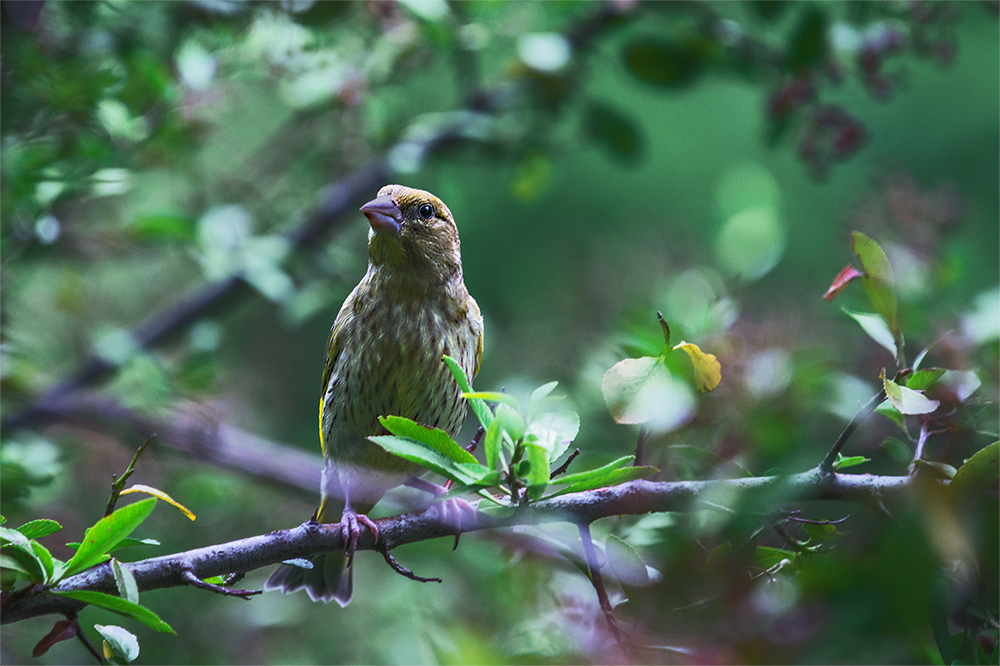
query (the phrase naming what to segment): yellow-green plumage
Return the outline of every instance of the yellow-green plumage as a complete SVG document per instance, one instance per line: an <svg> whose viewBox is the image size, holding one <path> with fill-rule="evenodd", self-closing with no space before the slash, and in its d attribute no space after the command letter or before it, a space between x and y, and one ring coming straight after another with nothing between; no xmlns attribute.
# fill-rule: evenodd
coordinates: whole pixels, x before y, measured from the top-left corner
<svg viewBox="0 0 1000 666"><path fill-rule="evenodd" d="M464 286L457 228L447 207L431 193L391 184L361 209L369 218L372 229L369 236L369 267L364 277L348 297L335 320L328 343L320 403L320 435L326 463L318 521L327 522L347 521L353 513L366 514L389 488L401 484L414 468L413 464L389 454L366 438L386 433L377 417L396 414L456 435L465 418L466 404L442 357L446 354L456 359L470 377L478 373L483 341L483 326L479 308ZM266 587L290 592L304 587L312 599L348 604L352 595L349 557L336 552L316 558L312 570L283 566L270 578Z"/></svg>

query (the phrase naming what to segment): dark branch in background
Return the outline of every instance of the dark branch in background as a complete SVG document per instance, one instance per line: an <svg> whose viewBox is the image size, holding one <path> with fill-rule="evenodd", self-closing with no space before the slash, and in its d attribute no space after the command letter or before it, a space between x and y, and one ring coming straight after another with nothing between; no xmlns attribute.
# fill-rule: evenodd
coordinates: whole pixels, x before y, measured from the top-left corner
<svg viewBox="0 0 1000 666"><path fill-rule="evenodd" d="M477 513L461 525L465 532L527 524L563 522L585 525L602 518L655 512L700 510L714 506L706 498L738 495L745 506L822 500L849 501L876 508L884 501L901 501L918 479L912 476L849 475L823 472L817 469L785 477L753 477L711 481L651 482L642 480L607 488L574 493L520 508L511 517L499 518ZM191 585L191 575L201 579L237 572L242 573L297 558L307 558L319 553L344 550L343 533L339 524L321 524L309 521L295 528L122 565L134 575L139 591ZM381 541L376 544L369 529L362 531L357 546L358 550L389 551L403 544L455 535L455 524L442 520L440 504L422 510L376 521ZM3 625L46 614L70 615L84 606L81 602L45 593L38 585L4 596L0 619ZM114 594L117 590L110 564L105 563L62 581L53 591L91 590Z"/></svg>
<svg viewBox="0 0 1000 666"><path fill-rule="evenodd" d="M322 192L319 204L306 214L304 221L284 234L295 252L314 245L318 240L354 215L359 207L395 175L389 158L394 148L408 144L426 158L457 141L468 140L468 127L474 120L467 115L458 114L453 121L436 128L432 135L417 139L405 137L394 146L329 186ZM238 273L217 282L203 284L152 316L131 332L139 348L146 349L156 346L194 323L208 313L233 304L255 292ZM90 354L63 380L45 390L20 411L2 420L3 430L8 431L47 421L53 412L53 404L109 377L117 370L117 366L94 354ZM583 49L626 10L614 3L605 3L589 18L567 33L567 38L576 49ZM491 89L479 90L469 95L462 111L493 113L510 95L508 80Z"/></svg>
<svg viewBox="0 0 1000 666"><path fill-rule="evenodd" d="M582 524L578 526L584 551L587 561L592 584L597 594L600 607L604 615L609 630L624 653L628 658L627 642L623 633L617 624L610 601L607 594L600 571L601 567L593 543L589 525Z"/></svg>

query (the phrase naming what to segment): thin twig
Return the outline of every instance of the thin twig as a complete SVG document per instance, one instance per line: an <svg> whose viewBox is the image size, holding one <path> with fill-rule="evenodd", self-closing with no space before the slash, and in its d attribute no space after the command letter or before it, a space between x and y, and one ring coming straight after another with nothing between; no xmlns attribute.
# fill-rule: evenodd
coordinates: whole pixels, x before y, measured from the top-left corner
<svg viewBox="0 0 1000 666"><path fill-rule="evenodd" d="M187 570L182 573L183 579L189 584L200 589L203 589L227 596L236 596L248 600L253 596L262 594L264 590L254 590L234 589L225 587L207 582L201 579L191 571Z"/></svg>
<svg viewBox="0 0 1000 666"><path fill-rule="evenodd" d="M593 544L589 524L579 524L578 527L588 564L591 580L597 594L600 606L610 631L618 644L627 657L629 653L627 643L624 634L618 625L613 613L613 609L607 594L600 571L601 566L598 561L596 551Z"/></svg>
<svg viewBox="0 0 1000 666"><path fill-rule="evenodd" d="M634 466L642 466L644 459L644 446L650 434L650 428L646 425L642 425L639 431L635 453Z"/></svg>
<svg viewBox="0 0 1000 666"><path fill-rule="evenodd" d="M421 577L415 574L410 570L398 563L392 554L390 549L386 547L379 550L386 562L395 572L409 579L419 582L433 582L442 583L442 579L434 577L430 578Z"/></svg>
<svg viewBox="0 0 1000 666"><path fill-rule="evenodd" d="M88 651L92 654L99 664L106 664L107 662L104 658L102 653L98 652L95 647L85 635L80 627L77 624L76 636L83 644ZM77 622L76 614L73 614L71 618L73 622Z"/></svg>
<svg viewBox="0 0 1000 666"><path fill-rule="evenodd" d="M157 435L153 432L143 443L138 449L134 455L124 473L118 478L113 477L112 488L112 492L106 507L105 517L111 515L128 478L132 475L135 466L140 456Z"/></svg>
<svg viewBox="0 0 1000 666"><path fill-rule="evenodd" d="M838 455L841 451L849 438L861 423L870 414L873 409L885 399L885 392L883 388L857 411L836 441L831 449L820 464L819 469L822 473L827 474L832 472Z"/></svg>
<svg viewBox="0 0 1000 666"><path fill-rule="evenodd" d="M575 459L580 453L580 449L576 448L573 453L571 453L564 463L551 473L550 478L553 478L562 474L566 472L569 466Z"/></svg>

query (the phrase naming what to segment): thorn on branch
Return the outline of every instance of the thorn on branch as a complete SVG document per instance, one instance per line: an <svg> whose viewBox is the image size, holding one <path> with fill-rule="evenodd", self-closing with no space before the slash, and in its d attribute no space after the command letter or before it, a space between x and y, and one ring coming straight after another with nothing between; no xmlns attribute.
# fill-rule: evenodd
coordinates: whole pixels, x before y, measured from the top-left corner
<svg viewBox="0 0 1000 666"><path fill-rule="evenodd" d="M232 589L219 585L209 583L201 579L191 571L188 570L183 572L182 577L187 583L197 588L204 589L220 594L228 596L236 596L249 601L251 596L262 594L264 590L254 590Z"/></svg>
<svg viewBox="0 0 1000 666"><path fill-rule="evenodd" d="M573 453L571 453L564 463L551 473L550 477L555 477L565 473L568 469L569 466L580 453L580 449L576 448Z"/></svg>
<svg viewBox="0 0 1000 666"><path fill-rule="evenodd" d="M415 574L410 570L402 566L394 557L388 547L384 547L379 550L388 565L397 573L409 579L419 582L434 582L441 583L442 579L434 577L430 578L421 577Z"/></svg>

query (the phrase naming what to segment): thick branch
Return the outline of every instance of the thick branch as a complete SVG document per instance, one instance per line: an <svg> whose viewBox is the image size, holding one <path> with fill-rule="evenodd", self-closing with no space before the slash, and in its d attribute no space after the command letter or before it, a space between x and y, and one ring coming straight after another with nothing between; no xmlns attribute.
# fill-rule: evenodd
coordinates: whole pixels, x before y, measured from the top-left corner
<svg viewBox="0 0 1000 666"><path fill-rule="evenodd" d="M756 477L710 481L658 482L636 481L618 486L570 494L523 507L510 517L498 518L479 513L462 522L464 532L517 525L564 521L583 525L605 517L669 511L689 511L714 507L709 498L739 494L742 507L756 508L801 501L826 500L846 501L875 506L887 501L902 500L916 479L909 476L888 476L825 474L815 470L785 477ZM254 570L294 558L307 558L321 552L344 550L341 525L307 522L295 528L122 565L131 570L140 591L189 585L191 573L199 578ZM441 519L439 504L418 511L377 521L381 541L376 545L369 530L362 530L357 550L378 550L455 534L455 526ZM84 606L79 602L47 594L33 587L4 598L0 622L6 624L45 614L70 614ZM110 565L103 564L64 580L55 591L92 590L115 594L116 588Z"/></svg>

